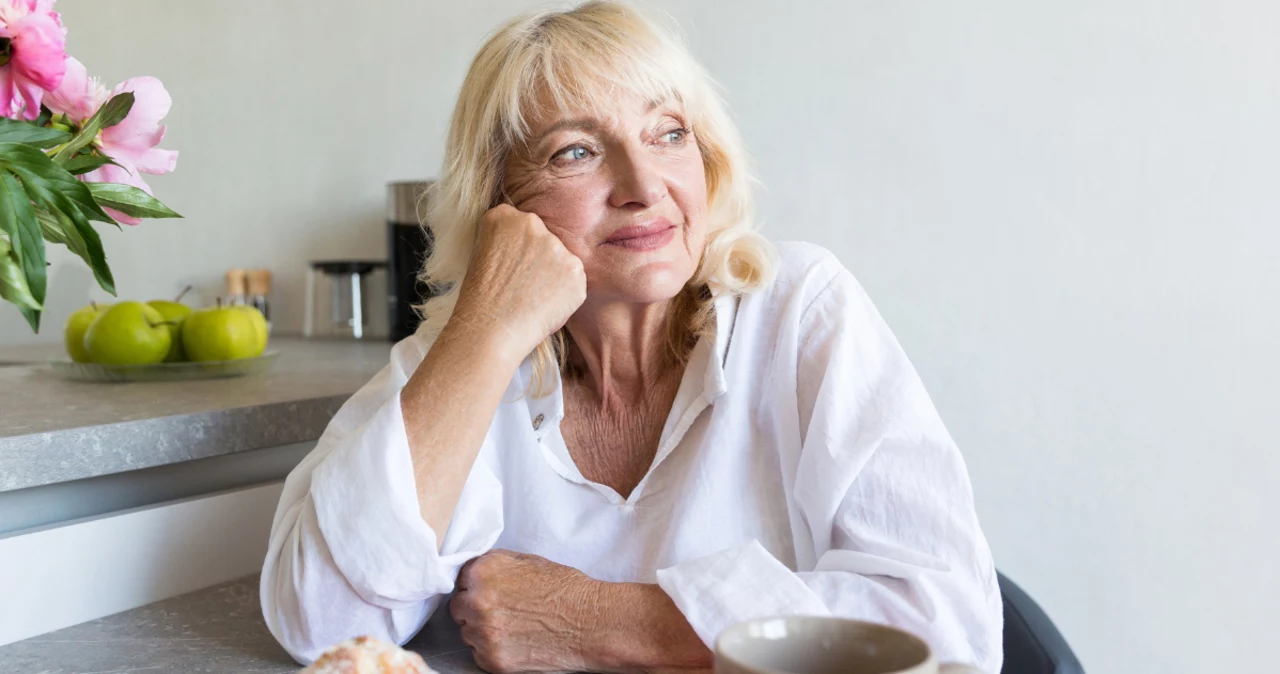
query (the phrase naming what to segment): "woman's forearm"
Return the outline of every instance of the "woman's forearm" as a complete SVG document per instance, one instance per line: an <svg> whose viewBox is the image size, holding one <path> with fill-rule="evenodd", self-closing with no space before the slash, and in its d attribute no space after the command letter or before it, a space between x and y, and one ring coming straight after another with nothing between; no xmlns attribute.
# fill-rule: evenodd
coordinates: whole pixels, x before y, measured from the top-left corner
<svg viewBox="0 0 1280 674"><path fill-rule="evenodd" d="M667 594L658 585L638 583L614 583L598 582L595 627L586 645L586 659L602 671L619 672L642 672L646 674L670 673L710 672L714 657Z"/></svg>
<svg viewBox="0 0 1280 674"><path fill-rule="evenodd" d="M451 324L443 330L401 392L401 409L411 455L422 517L436 533L438 544L442 542L466 481L500 401L519 363L519 358L498 340L498 331Z"/></svg>

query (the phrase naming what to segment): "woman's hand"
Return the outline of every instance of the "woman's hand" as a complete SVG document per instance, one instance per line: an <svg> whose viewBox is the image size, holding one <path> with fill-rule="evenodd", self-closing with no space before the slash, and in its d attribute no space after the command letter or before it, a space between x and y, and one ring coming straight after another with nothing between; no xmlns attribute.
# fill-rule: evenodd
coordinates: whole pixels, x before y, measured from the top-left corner
<svg viewBox="0 0 1280 674"><path fill-rule="evenodd" d="M572 254L535 214L523 212L508 204L503 204L486 211L478 226L478 239L450 324L458 323L488 333L497 332L513 358L522 359L545 339L563 326L586 299L586 279L581 260Z"/></svg>
<svg viewBox="0 0 1280 674"><path fill-rule="evenodd" d="M577 570L537 556L496 549L469 562L459 573L456 592L450 604L452 618L461 625L462 640L472 649L477 665L491 673L569 671L677 673L709 672L712 656L671 600L657 585L637 583L613 583L595 580Z"/></svg>
<svg viewBox="0 0 1280 674"><path fill-rule="evenodd" d="M437 541L443 541L466 481L504 393L517 367L540 342L562 326L585 299L586 283L582 262L568 251L556 236L549 232L538 216L504 205L489 210L479 221L477 244L453 314L401 392L400 403L410 450L421 515L436 533Z"/></svg>
<svg viewBox="0 0 1280 674"><path fill-rule="evenodd" d="M469 561L459 573L456 592L450 603L451 616L461 627L462 640L472 649L477 666L491 673L521 672L574 671L588 668L585 651L594 618L599 583L573 568L557 564L538 556L496 550Z"/></svg>

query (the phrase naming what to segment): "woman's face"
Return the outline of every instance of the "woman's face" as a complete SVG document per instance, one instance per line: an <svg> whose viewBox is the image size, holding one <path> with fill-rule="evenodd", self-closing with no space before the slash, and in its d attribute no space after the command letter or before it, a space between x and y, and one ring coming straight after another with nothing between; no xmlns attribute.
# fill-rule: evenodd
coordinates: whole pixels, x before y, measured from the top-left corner
<svg viewBox="0 0 1280 674"><path fill-rule="evenodd" d="M573 254L582 259L587 279L588 301L660 302L675 296L695 273L705 244L706 182L701 154L681 105L673 100L655 104L635 98L621 99L609 116L571 115L532 120L528 145L513 153L507 161L504 187L512 206L536 214Z"/></svg>

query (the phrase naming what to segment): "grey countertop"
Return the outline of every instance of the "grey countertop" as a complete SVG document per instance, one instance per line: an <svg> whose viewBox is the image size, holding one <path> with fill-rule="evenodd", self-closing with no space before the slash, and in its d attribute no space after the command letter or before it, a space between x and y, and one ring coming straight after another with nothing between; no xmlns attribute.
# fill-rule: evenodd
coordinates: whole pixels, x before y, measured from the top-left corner
<svg viewBox="0 0 1280 674"><path fill-rule="evenodd" d="M273 338L270 349L282 352L270 372L242 377L175 382L101 383L70 381L58 378L44 360L61 353L61 345L0 349L0 363L33 363L0 366L0 389L6 396L0 415L0 492L100 476L233 453L316 440L341 404L388 362L391 343L384 341L305 340L297 338Z"/></svg>
<svg viewBox="0 0 1280 674"><path fill-rule="evenodd" d="M267 629L260 613L257 577L252 577L174 598L9 645L0 647L0 673L21 674L187 673L192 674L295 674L300 668L275 641ZM480 673L446 610L439 610L406 648L422 654L431 667L442 674Z"/></svg>

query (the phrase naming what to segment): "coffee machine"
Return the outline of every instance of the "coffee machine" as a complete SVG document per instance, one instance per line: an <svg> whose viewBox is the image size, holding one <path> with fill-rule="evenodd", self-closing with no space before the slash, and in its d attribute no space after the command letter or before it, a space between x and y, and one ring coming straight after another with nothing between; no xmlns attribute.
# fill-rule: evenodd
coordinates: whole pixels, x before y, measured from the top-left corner
<svg viewBox="0 0 1280 674"><path fill-rule="evenodd" d="M426 212L426 193L434 181L388 183L387 233L388 243L388 271L387 275L389 332L391 341L398 341L414 333L421 321L413 307L432 297L432 289L417 279L423 264L432 251L433 237L427 222L420 222L419 212Z"/></svg>

